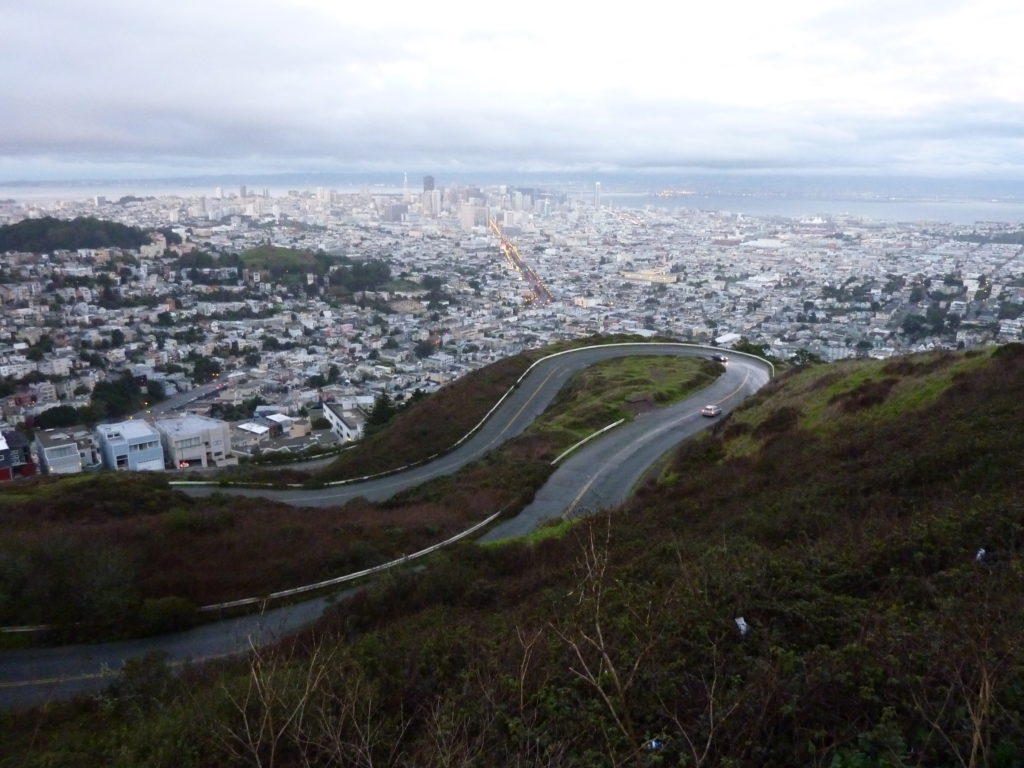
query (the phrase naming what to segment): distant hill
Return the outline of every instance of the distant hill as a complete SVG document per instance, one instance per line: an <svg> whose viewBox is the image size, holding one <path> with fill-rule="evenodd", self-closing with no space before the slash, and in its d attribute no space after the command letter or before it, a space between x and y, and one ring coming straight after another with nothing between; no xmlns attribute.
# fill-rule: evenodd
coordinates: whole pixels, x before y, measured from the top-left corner
<svg viewBox="0 0 1024 768"><path fill-rule="evenodd" d="M276 278L287 274L296 275L300 273L312 273L321 274L326 271L327 257L308 251L265 244L245 251L239 254L242 264L249 269L270 271Z"/></svg>
<svg viewBox="0 0 1024 768"><path fill-rule="evenodd" d="M314 252L265 244L242 252L239 256L242 265L249 269L268 271L274 279L293 283L304 279L306 274L321 276L330 273L330 284L334 292L349 294L356 291L377 290L391 279L390 269L385 262L378 260L356 261L343 256L331 256L321 251Z"/></svg>
<svg viewBox="0 0 1024 768"><path fill-rule="evenodd" d="M425 561L423 568L392 575L355 599L338 604L330 618L284 651L173 684L155 664L141 668L101 707L87 704L73 714L7 720L0 762L43 764L141 764L153 755L187 756L190 765L244 765L273 751L287 764L330 764L369 754L374 763L587 766L637 765L1012 766L1024 764L1024 725L1019 716L1024 685L1024 425L1024 344L985 350L805 367L784 374L703 436L681 444L622 510L577 522L565 535L489 547L466 544ZM286 728L259 731L259 724L292 714Z"/></svg>
<svg viewBox="0 0 1024 768"><path fill-rule="evenodd" d="M138 228L89 217L81 217L70 220L62 220L50 217L44 217L39 219L27 219L11 225L0 226L0 252L17 251L39 253L46 253L58 250L75 250L81 248L93 248L116 247L127 249L136 249L151 242L148 234Z"/></svg>

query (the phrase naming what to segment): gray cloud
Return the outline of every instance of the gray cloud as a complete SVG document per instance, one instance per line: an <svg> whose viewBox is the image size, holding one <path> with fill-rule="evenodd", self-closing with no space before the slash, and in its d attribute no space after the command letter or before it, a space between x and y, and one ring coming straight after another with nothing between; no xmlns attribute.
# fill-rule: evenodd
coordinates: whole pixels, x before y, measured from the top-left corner
<svg viewBox="0 0 1024 768"><path fill-rule="evenodd" d="M792 25L793 40L749 51L724 31L706 31L724 46L718 59L680 59L645 40L643 27L614 48L590 42L614 39L615 29L546 29L534 35L529 24L463 26L455 12L432 26L380 17L339 20L313 2L152 4L111 0L86 3L51 1L28 4L0 2L10 37L0 54L5 77L0 86L0 174L7 175L132 172L175 174L218 168L366 170L379 167L811 169L999 173L1024 168L1020 103L1017 93L977 90L985 55L960 51L961 64L935 63L942 41L931 30L928 46L916 43L924 22L963 11L961 2L900 7L841 5Z"/></svg>

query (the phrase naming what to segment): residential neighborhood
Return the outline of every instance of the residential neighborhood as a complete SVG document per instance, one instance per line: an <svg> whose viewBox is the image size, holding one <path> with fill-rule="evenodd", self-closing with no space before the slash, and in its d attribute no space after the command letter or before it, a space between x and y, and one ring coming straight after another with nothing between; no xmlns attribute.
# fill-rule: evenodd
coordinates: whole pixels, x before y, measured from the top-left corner
<svg viewBox="0 0 1024 768"><path fill-rule="evenodd" d="M889 356L922 350L968 348L1020 339L1024 309L1024 261L1016 231L1004 224L890 223L845 216L760 217L682 207L618 207L562 191L509 186L440 188L427 176L423 188L372 191L215 189L206 194L0 202L0 226L35 220L88 217L143 229L150 241L140 246L7 251L0 271L0 400L7 453L15 452L17 430L34 434L26 463L8 473L83 471L92 468L166 470L220 468L269 450L299 451L311 446L360 440L368 414L381 396L400 404L497 359L558 340L623 333L731 347L743 343L785 362ZM120 385L138 394L137 409L94 409Z"/></svg>

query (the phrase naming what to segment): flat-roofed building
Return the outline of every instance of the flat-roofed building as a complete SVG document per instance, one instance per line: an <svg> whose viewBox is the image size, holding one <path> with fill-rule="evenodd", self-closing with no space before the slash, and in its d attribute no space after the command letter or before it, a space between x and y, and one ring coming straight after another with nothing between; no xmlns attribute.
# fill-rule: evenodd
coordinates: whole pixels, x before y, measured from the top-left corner
<svg viewBox="0 0 1024 768"><path fill-rule="evenodd" d="M141 420L130 420L121 422L97 425L94 434L104 465L107 469L134 471L156 471L165 469L164 453L159 434L151 425Z"/></svg>
<svg viewBox="0 0 1024 768"><path fill-rule="evenodd" d="M33 449L37 456L41 471L45 474L64 474L96 469L103 465L94 433L83 424L69 427L44 430L35 432ZM74 448L73 453L68 448Z"/></svg>
<svg viewBox="0 0 1024 768"><path fill-rule="evenodd" d="M357 441L363 437L366 419L364 415L358 410L345 410L339 404L331 403L325 403L323 409L324 416L331 426L331 429L342 442Z"/></svg>
<svg viewBox="0 0 1024 768"><path fill-rule="evenodd" d="M83 467L78 442L71 430L59 429L48 429L35 432L34 445L41 469L44 474L70 474L82 472Z"/></svg>
<svg viewBox="0 0 1024 768"><path fill-rule="evenodd" d="M155 425L161 437L170 465L178 468L215 466L219 467L237 464L237 458L231 455L231 444L229 426L225 421L196 415L188 415L158 420Z"/></svg>
<svg viewBox="0 0 1024 768"><path fill-rule="evenodd" d="M36 465L32 459L30 445L27 439L16 431L3 430L0 434L0 481L8 481L18 477L33 476L36 472Z"/></svg>

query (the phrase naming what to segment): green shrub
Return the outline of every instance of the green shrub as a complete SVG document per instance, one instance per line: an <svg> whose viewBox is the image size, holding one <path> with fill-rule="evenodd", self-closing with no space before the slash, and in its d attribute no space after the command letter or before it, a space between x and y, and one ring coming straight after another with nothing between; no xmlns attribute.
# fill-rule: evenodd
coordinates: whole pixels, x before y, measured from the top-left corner
<svg viewBox="0 0 1024 768"><path fill-rule="evenodd" d="M234 526L236 521L234 513L226 508L212 511L202 511L179 507L175 507L168 512L164 521L164 528L167 533L174 535L204 535L218 533Z"/></svg>
<svg viewBox="0 0 1024 768"><path fill-rule="evenodd" d="M185 598L174 596L146 599L139 608L138 620L139 630L146 635L158 635L189 628L196 625L199 621L200 616L196 605Z"/></svg>

